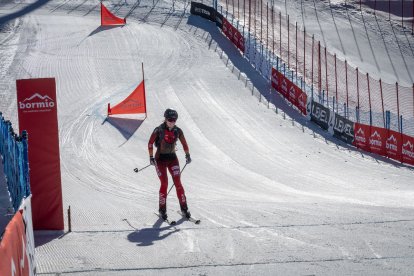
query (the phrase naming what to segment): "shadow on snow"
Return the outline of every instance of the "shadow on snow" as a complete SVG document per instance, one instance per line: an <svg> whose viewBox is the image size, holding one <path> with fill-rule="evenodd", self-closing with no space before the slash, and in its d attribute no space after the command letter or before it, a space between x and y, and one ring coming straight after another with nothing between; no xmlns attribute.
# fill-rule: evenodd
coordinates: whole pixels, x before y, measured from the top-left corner
<svg viewBox="0 0 414 276"><path fill-rule="evenodd" d="M181 219L174 225L169 225L161 227L164 222L162 219L158 218L154 225L150 228L137 229L133 232L128 235L128 240L137 244L137 246L149 246L153 245L157 241L165 239L171 235L180 231L179 229L175 228L175 226L183 222L185 219Z"/></svg>

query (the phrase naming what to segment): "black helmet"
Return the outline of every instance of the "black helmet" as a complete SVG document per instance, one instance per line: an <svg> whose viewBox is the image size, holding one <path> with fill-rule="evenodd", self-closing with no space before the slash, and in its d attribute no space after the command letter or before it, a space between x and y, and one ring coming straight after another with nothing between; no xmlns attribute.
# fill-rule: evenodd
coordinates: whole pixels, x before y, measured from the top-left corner
<svg viewBox="0 0 414 276"><path fill-rule="evenodd" d="M172 119L170 118L176 119L178 118L178 114L176 110L168 108L164 113L164 117L167 119Z"/></svg>

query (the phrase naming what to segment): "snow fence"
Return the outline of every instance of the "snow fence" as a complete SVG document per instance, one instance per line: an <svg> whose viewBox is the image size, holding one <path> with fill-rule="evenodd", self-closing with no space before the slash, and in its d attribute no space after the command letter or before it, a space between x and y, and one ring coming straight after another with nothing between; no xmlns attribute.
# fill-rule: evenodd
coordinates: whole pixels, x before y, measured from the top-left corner
<svg viewBox="0 0 414 276"><path fill-rule="evenodd" d="M260 26L255 15L253 25L249 15L247 23L244 9L242 20L235 17L235 9L233 5L233 13L219 5L215 0L212 7L196 2L191 2L191 14L198 15L216 23L223 33L235 46L249 62L269 83L272 88L283 96L298 111L340 140L369 152L375 153L414 166L414 88L401 87L397 84L392 85L373 80L368 74L363 74L345 62L341 62L335 56L329 55L326 48L321 47L320 42L315 42L314 37L309 39L304 31L299 39L297 24L294 32L290 33L291 24L279 14L279 56L275 50L275 40L269 43L269 11L271 15L271 23L274 27L276 21L273 10L266 5L265 13L267 17L266 24L262 23L263 6L255 6L253 11L256 15L256 9L260 9ZM413 89L412 97L401 99L401 89L408 93ZM282 28L287 30L287 39L282 39ZM306 51L311 51L310 58L306 59ZM275 38L275 28L272 27L270 31ZM371 93L375 86L375 91L378 95ZM344 65L338 68L338 63ZM247 13L251 13L250 6ZM238 10L236 15L242 14ZM260 39L256 36L260 32ZM344 79L344 83L337 82ZM337 94L342 90L346 92ZM297 49L302 49L303 53Z"/></svg>
<svg viewBox="0 0 414 276"><path fill-rule="evenodd" d="M14 215L2 233L0 239L0 275L36 275L36 268L34 258L34 240L31 210L31 196L29 176L28 151L27 144L27 134L24 130L21 137L15 134L10 122L5 120L0 111L0 153L4 170L10 201L13 207Z"/></svg>

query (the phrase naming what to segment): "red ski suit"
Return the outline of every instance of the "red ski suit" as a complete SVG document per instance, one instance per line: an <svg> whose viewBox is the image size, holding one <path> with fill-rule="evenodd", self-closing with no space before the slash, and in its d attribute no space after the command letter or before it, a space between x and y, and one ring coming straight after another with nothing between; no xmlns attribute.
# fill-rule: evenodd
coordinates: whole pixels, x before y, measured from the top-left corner
<svg viewBox="0 0 414 276"><path fill-rule="evenodd" d="M166 203L168 184L167 168L170 173L174 182L177 195L181 208L187 210L187 204L184 189L181 182L180 175L180 168L178 159L176 155L176 141L180 140L185 153L189 155L189 148L182 130L176 126L169 130L165 122L153 130L149 140L148 147L149 155L153 157L153 146L157 138L159 138L157 150L154 157L156 161L156 171L161 183L159 194L159 206L160 210L166 210Z"/></svg>

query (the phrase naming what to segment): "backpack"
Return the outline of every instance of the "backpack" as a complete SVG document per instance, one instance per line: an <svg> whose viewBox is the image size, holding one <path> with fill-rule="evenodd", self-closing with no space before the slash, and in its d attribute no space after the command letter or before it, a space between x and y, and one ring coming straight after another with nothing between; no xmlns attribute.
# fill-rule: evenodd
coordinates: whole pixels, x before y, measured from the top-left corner
<svg viewBox="0 0 414 276"><path fill-rule="evenodd" d="M156 138L154 143L156 148L158 148L159 147L161 142L164 138L165 134L165 129L164 125L160 125L158 128L158 136ZM172 130L174 134L175 140L174 138L174 143L176 142L179 136L178 126L174 126Z"/></svg>

